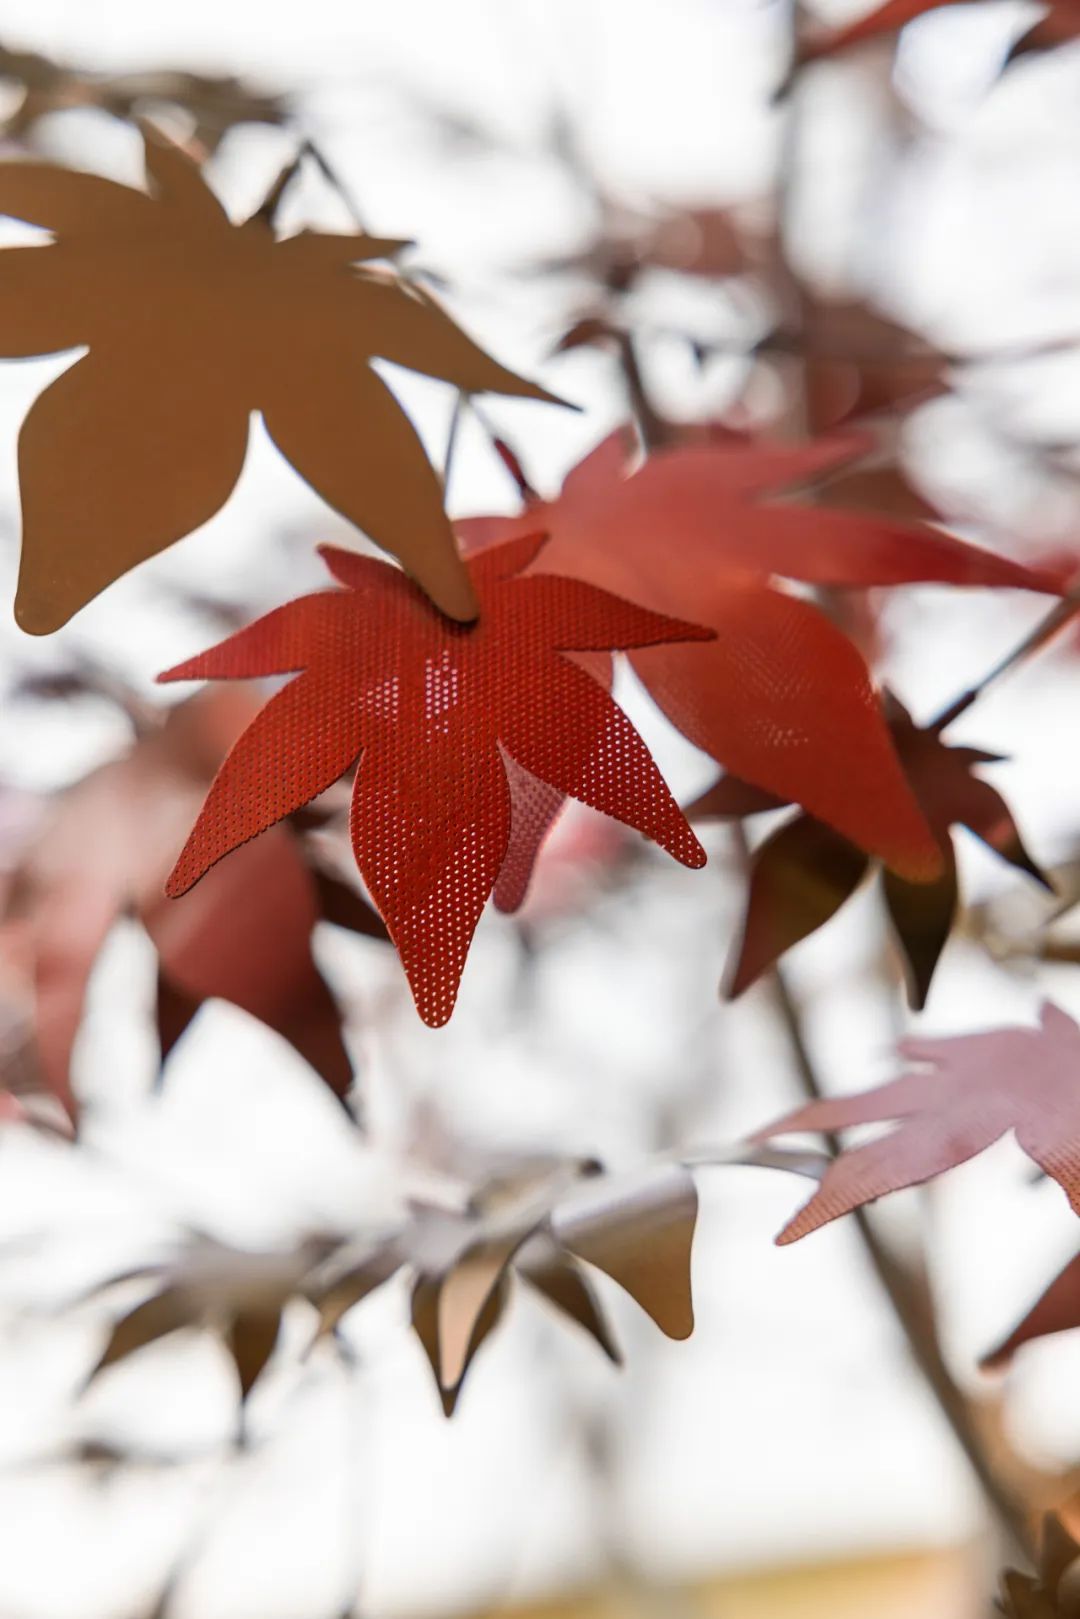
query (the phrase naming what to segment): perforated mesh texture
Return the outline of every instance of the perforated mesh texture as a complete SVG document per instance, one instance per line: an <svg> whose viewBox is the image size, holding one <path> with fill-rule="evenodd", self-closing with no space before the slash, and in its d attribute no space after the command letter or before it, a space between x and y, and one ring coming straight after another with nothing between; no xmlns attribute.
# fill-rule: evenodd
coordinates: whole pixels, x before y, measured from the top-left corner
<svg viewBox="0 0 1080 1619"><path fill-rule="evenodd" d="M505 857L495 885L493 898L497 909L510 914L520 908L526 898L537 857L565 802L565 794L533 776L503 750L502 758L509 786L511 807L511 829Z"/></svg>
<svg viewBox="0 0 1080 1619"><path fill-rule="evenodd" d="M998 1028L988 1032L944 1038L909 1038L899 1043L898 1053L914 1067L876 1089L850 1096L812 1102L774 1122L766 1132L770 1137L794 1132L843 1130L867 1124L894 1122L897 1128L843 1153L831 1164L817 1192L780 1233L780 1243L792 1242L823 1225L889 1193L920 1184L982 1152L1012 1130L1021 1149L1064 1189L1074 1213L1080 1213L1080 1031L1072 1018L1051 1003L1043 1003L1039 1028Z"/></svg>
<svg viewBox="0 0 1080 1619"><path fill-rule="evenodd" d="M638 473L625 477L624 449L615 435L571 471L557 500L533 503L517 517L471 519L457 526L465 544L475 550L545 526L553 536L539 569L580 578L670 614L687 614L718 632L709 646L655 648L633 659L642 682L676 727L726 769L765 790L794 801L914 882L931 879L940 869L940 854L896 758L865 661L850 639L813 605L777 588L776 574L831 584L890 585L922 579L1041 586L1037 576L919 524L884 524L879 519L791 504L757 505L755 497L837 466L864 447L858 435L806 445L784 445L758 441L674 450L649 457Z"/></svg>
<svg viewBox="0 0 1080 1619"><path fill-rule="evenodd" d="M304 673L273 697L224 763L170 880L169 893L180 894L220 857L318 794L360 754L352 804L351 837L360 869L400 954L421 1016L435 1026L450 1017L472 934L508 852L512 801L503 754L558 795L568 794L640 830L688 866L704 864L703 851L634 729L604 687L563 653L640 646L712 633L631 605L593 586L553 576L516 577L536 556L544 540L535 534L492 549L469 563L482 614L475 624L463 627L440 615L402 572L378 561L327 548L324 558L347 589L292 603L162 678L270 674L304 666Z"/></svg>

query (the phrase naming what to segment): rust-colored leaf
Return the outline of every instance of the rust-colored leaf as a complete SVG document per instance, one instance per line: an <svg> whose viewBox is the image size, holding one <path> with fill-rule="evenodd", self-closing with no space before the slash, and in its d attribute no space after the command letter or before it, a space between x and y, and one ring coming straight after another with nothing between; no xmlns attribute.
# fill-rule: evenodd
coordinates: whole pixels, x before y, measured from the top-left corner
<svg viewBox="0 0 1080 1619"><path fill-rule="evenodd" d="M921 581L1058 591L1061 579L975 548L928 524L779 498L781 491L835 474L875 447L871 436L849 432L800 446L729 436L655 454L629 476L625 437L613 434L571 471L555 501L532 501L518 518L466 520L457 527L470 552L542 526L552 537L537 569L572 575L663 612L693 618L715 629L715 640L696 646L643 648L632 655L634 669L675 726L732 774L783 801L794 801L911 880L928 880L941 871L941 856L900 769L865 662L852 644L815 606L776 589L775 575L825 586L864 588Z"/></svg>

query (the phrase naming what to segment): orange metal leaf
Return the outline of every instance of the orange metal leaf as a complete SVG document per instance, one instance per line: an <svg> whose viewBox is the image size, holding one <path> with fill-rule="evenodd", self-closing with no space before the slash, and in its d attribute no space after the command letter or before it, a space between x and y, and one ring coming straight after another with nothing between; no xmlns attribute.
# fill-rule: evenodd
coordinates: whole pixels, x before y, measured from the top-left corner
<svg viewBox="0 0 1080 1619"><path fill-rule="evenodd" d="M476 602L443 508L441 483L397 399L367 363L376 356L451 382L470 392L489 390L537 399L554 397L488 358L428 295L366 265L406 244L367 236L306 234L278 243L260 216L234 227L190 158L148 127L144 131L148 193L38 162L0 164L0 213L50 229L55 243L0 252L0 356L15 357L88 346L90 351L38 396L18 440L24 542L15 615L23 629L38 634L54 631L113 580L206 522L227 500L243 467L251 412L258 409L279 448L324 499L404 563L442 609L459 620L475 616Z"/></svg>

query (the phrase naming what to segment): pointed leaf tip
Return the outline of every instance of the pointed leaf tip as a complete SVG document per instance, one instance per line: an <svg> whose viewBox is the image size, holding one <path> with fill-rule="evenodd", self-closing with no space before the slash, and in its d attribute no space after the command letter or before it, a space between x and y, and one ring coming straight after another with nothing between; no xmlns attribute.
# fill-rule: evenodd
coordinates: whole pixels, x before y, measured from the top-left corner
<svg viewBox="0 0 1080 1619"><path fill-rule="evenodd" d="M475 619L478 605L445 513L441 484L409 417L369 362L381 359L474 390L570 404L491 359L431 300L384 271L350 268L338 243L318 234L279 244L231 222L190 153L152 123L141 122L148 190L135 189L48 165L1 165L0 207L56 232L58 247L34 252L37 299L78 314L17 332L18 356L88 346L90 352L48 387L31 409L20 435L19 478L23 509L23 581L17 619L30 634L50 633L117 578L210 520L230 496L244 458L252 402L257 398L269 436L316 493L404 565L443 613L459 623ZM360 255L398 251L399 239L355 237L344 249ZM127 326L116 313L118 298L130 312ZM194 328L176 311L197 311ZM226 339L233 327L245 334L236 345ZM30 334L45 347L27 349Z"/></svg>
<svg viewBox="0 0 1080 1619"><path fill-rule="evenodd" d="M801 1130L836 1131L871 1123L893 1124L892 1130L868 1143L842 1152L825 1173L820 1189L784 1229L777 1241L786 1244L888 1193L921 1184L979 1154L1011 1130L1027 1155L1064 1190L1074 1211L1080 1208L1080 1097L1076 1083L1080 1029L1055 1007L1057 1015L1039 1027L1002 1028L944 1039L904 1040L897 1049L911 1066L897 1078L868 1092L806 1104L760 1132L762 1138Z"/></svg>
<svg viewBox="0 0 1080 1619"><path fill-rule="evenodd" d="M275 610L212 649L165 672L166 680L204 675L229 679L295 671L245 731L224 762L165 889L172 899L181 896L217 861L341 779L358 759L350 820L354 855L373 903L399 952L420 1016L433 1028L445 1024L452 1012L474 928L497 883L511 842L512 803L507 761L542 785L544 813L533 829L540 837L563 796L572 796L634 828L691 869L704 865L707 856L639 736L600 680L563 654L564 647L596 653L682 631L682 626L578 581L521 574L545 540L534 531L481 554L471 564L486 611L465 636L424 603L399 567L331 546L321 550L327 565L346 589L321 591ZM514 847L516 878L499 891L504 900L516 892L532 858Z"/></svg>
<svg viewBox="0 0 1080 1619"><path fill-rule="evenodd" d="M698 1210L697 1192L692 1176L682 1166L669 1166L660 1173L652 1172L624 1185L596 1186L555 1214L552 1227L558 1240L571 1254L605 1272L636 1300L665 1335L679 1341L692 1335L694 1319L691 1277L691 1257Z"/></svg>

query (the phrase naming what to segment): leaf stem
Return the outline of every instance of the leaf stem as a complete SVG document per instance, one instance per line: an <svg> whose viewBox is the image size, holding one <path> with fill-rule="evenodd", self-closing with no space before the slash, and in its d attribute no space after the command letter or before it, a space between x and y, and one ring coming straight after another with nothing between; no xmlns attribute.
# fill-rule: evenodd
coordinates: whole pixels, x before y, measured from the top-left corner
<svg viewBox="0 0 1080 1619"><path fill-rule="evenodd" d="M475 395L465 395L465 401L498 457L515 484L522 502L527 504L540 498L525 472L519 455L515 447L511 445L478 404Z"/></svg>
<svg viewBox="0 0 1080 1619"><path fill-rule="evenodd" d="M308 136L303 142L301 154L309 157L331 189L335 192L343 204L355 229L362 233L367 233L367 227L364 216L358 205L352 192L320 147Z"/></svg>

